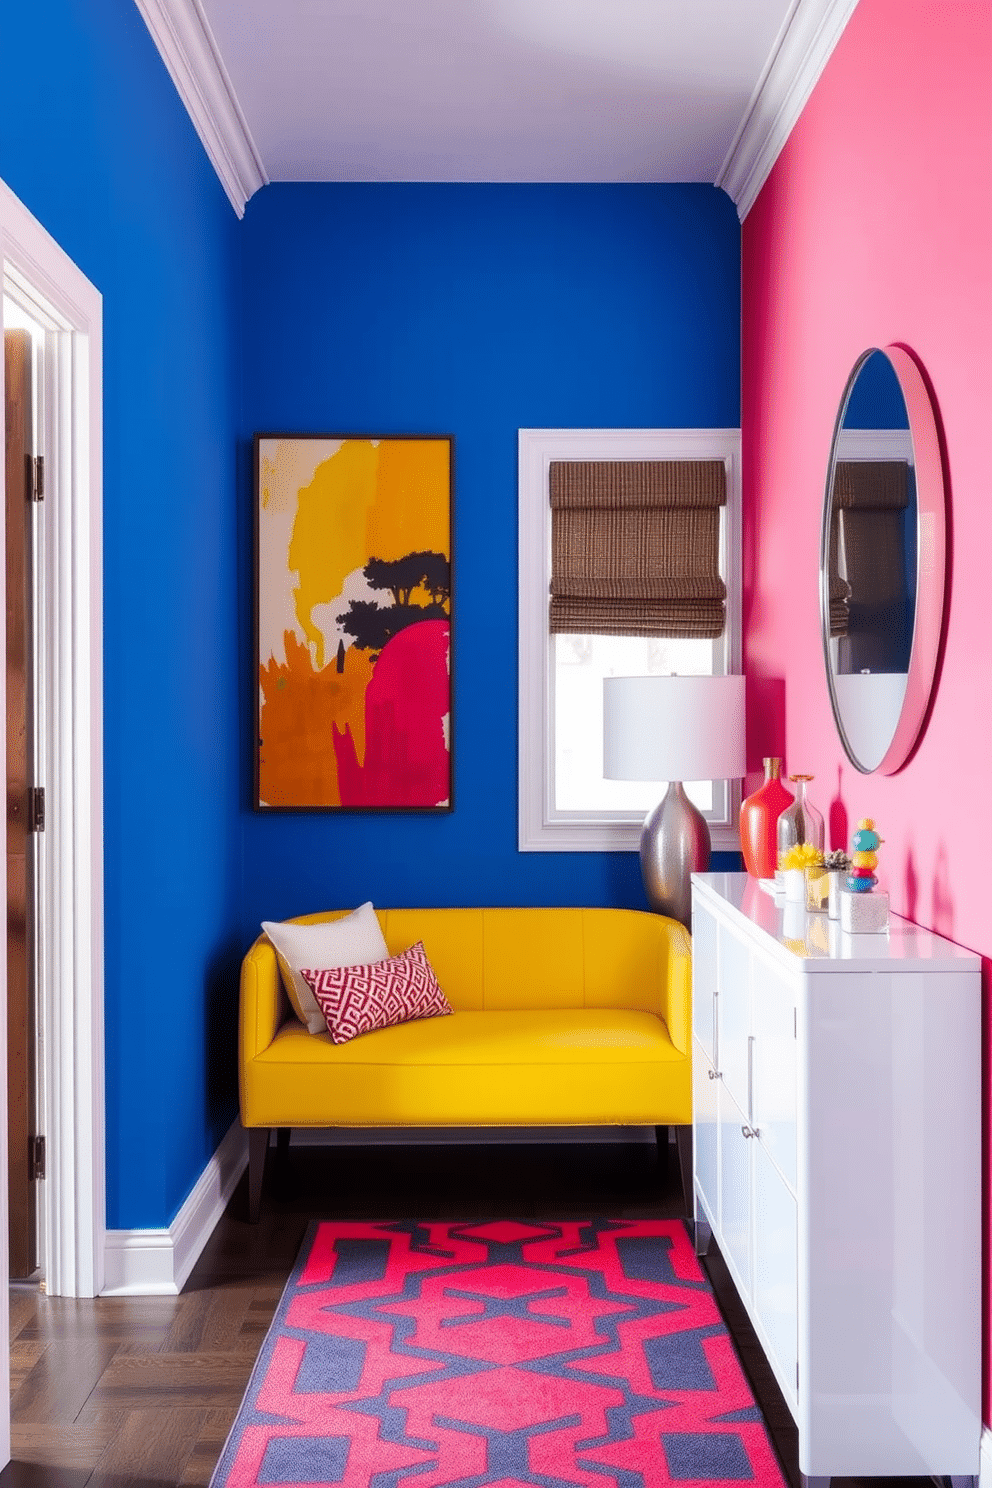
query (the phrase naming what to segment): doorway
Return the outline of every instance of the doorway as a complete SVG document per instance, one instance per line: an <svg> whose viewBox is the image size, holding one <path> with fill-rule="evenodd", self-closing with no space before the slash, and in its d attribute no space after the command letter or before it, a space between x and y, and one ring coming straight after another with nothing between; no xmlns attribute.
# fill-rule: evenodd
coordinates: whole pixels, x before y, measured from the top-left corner
<svg viewBox="0 0 992 1488"><path fill-rule="evenodd" d="M41 538L44 458L41 446L46 378L46 329L21 300L5 293L3 302L4 350L6 658L7 1022L8 1208L9 1269L11 1278L43 1280L44 1207L39 1201L39 1184L44 1181L45 1138L40 1117L44 1104L41 1082L44 1072L37 991L39 859L42 851L44 820L43 772L38 757L37 709L40 638L36 607L39 542Z"/></svg>
<svg viewBox="0 0 992 1488"><path fill-rule="evenodd" d="M37 682L32 710L35 726L30 748L35 784L44 785L45 828L26 849L26 876L30 865L37 932L33 940L37 1059L36 1133L46 1136L45 1180L37 1183L36 1232L47 1290L56 1296L96 1296L103 1288L106 1235L103 980L102 522L102 302L98 291L0 180L0 321L18 321L12 329L30 331L36 376L32 399L45 466L41 517L44 539L36 554L30 613L40 642L33 669ZM0 1133L0 1205L8 1205L6 1130ZM7 1335L0 1308L0 1346L6 1363ZM0 992L6 1001L7 957L2 958ZM6 631L10 595L0 609ZM8 863L5 855L0 871L6 889Z"/></svg>

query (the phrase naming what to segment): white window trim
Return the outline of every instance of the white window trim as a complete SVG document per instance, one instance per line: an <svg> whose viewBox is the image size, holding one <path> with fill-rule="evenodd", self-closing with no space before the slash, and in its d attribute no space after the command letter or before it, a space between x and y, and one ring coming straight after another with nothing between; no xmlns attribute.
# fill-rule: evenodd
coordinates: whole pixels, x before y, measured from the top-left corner
<svg viewBox="0 0 992 1488"><path fill-rule="evenodd" d="M643 818L628 813L614 818L594 818L556 811L553 800L554 741L551 708L553 669L553 639L548 632L548 589L551 547L551 516L548 498L550 464L554 460L633 460L724 459L727 471L726 529L728 552L727 595L731 673L741 671L741 438L739 429L520 429L519 436L519 851L638 851ZM737 811L740 803L740 782L732 784L730 824L711 826L712 848L718 851L740 851Z"/></svg>
<svg viewBox="0 0 992 1488"><path fill-rule="evenodd" d="M100 1293L104 1280L105 1186L102 618L102 296L11 191L0 180L0 265L49 305L61 328L60 368L72 376L61 389L55 459L46 471L46 706L44 750L46 761L45 879L40 909L45 918L42 934L48 950L39 991L46 1034L45 1121L48 1173L44 1186L46 1288L51 1295L91 1297ZM0 1219L6 1268L6 1136L0 1142ZM0 992L5 992L5 974L0 968ZM5 1129L5 1105L0 1115L0 1132Z"/></svg>

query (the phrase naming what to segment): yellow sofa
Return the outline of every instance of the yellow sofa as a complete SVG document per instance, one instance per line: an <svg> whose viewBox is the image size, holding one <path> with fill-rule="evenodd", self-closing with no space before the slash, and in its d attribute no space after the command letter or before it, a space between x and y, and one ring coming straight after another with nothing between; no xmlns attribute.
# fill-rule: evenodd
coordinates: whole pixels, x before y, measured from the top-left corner
<svg viewBox="0 0 992 1488"><path fill-rule="evenodd" d="M421 940L454 1015L409 1022L335 1045L328 1034L311 1035L293 1014L282 986L274 950L263 934L244 958L241 980L239 1058L241 1120L249 1132L249 1209L252 1220L258 1217L265 1160L272 1127L287 1141L290 1128L646 1125L677 1128L684 1189L691 1180L691 942L681 924L656 914L620 909L532 908L377 910L384 938L392 955ZM344 911L298 917L302 925L339 917Z"/></svg>

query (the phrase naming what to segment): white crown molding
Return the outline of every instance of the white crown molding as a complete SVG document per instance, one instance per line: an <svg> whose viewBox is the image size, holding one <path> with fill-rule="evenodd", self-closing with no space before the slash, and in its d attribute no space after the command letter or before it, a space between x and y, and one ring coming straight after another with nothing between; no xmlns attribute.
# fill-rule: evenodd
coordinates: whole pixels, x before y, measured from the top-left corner
<svg viewBox="0 0 992 1488"><path fill-rule="evenodd" d="M225 1135L170 1227L158 1229L107 1230L105 1245L105 1281L101 1295L174 1295L179 1293L211 1235L247 1165L247 1135L237 1118Z"/></svg>
<svg viewBox="0 0 992 1488"><path fill-rule="evenodd" d="M199 0L134 0L142 16L218 176L239 218L243 216L247 200L269 180Z"/></svg>
<svg viewBox="0 0 992 1488"><path fill-rule="evenodd" d="M737 205L740 221L744 220L797 121L859 0L795 0L779 33L715 184L725 189Z"/></svg>
<svg viewBox="0 0 992 1488"><path fill-rule="evenodd" d="M856 6L858 0L793 0L715 183L731 194L743 222L783 147ZM142 16L222 184L240 218L248 199L269 180L200 0L134 0Z"/></svg>

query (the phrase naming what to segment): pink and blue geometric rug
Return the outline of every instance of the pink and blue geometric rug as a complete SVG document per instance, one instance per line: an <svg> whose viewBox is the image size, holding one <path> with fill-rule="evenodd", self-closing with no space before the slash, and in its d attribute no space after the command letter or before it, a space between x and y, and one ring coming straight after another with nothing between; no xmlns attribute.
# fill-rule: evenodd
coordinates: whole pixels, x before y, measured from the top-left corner
<svg viewBox="0 0 992 1488"><path fill-rule="evenodd" d="M239 1413L212 1479L211 1488L335 1485L339 1488L693 1488L749 1483L759 1488L785 1488L781 1470L713 1296L681 1221L592 1221L587 1222L321 1223L312 1226L262 1349Z"/></svg>

